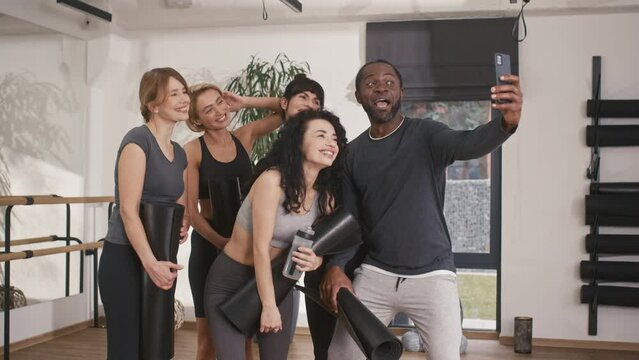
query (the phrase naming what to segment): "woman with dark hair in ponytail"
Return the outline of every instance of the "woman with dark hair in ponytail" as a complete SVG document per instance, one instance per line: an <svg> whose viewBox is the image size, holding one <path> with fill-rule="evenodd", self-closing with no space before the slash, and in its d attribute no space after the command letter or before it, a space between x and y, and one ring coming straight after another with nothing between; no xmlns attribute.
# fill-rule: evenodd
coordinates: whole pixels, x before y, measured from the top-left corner
<svg viewBox="0 0 639 360"><path fill-rule="evenodd" d="M271 273L271 261L283 253L290 245L297 230L312 225L316 220L333 212L339 207L341 179L346 146L345 131L336 116L326 111L303 111L292 117L285 124L271 150L257 165L252 186L238 213L231 238L210 269L205 290L205 309L219 360L243 359L245 355L244 335L231 324L220 311L219 306L255 275L262 308L258 337L261 359L286 359L291 331L289 326L292 315L292 291L281 304L276 304ZM298 270L303 272L316 270L323 261L310 248L300 247L294 253L293 259Z"/></svg>

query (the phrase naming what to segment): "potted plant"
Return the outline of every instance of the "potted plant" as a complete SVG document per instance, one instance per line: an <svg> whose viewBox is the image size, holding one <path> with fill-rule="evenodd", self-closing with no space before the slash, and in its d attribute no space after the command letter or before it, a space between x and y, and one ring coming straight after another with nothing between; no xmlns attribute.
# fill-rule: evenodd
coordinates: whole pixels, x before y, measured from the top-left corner
<svg viewBox="0 0 639 360"><path fill-rule="evenodd" d="M281 53L276 56L273 62L268 62L261 59L254 55L244 69L236 76L232 78L224 89L241 96L254 96L259 97L263 96L276 97L281 97L287 84L293 79L295 75L302 73L307 74L311 71L308 62L297 62L289 59L287 55ZM268 115L267 110L249 108L247 109L242 109L236 113L233 119L233 126L237 127L241 126ZM276 133L272 133L268 136L262 137L256 141L251 156L252 161L256 162L264 156L270 148L271 144L276 138Z"/></svg>

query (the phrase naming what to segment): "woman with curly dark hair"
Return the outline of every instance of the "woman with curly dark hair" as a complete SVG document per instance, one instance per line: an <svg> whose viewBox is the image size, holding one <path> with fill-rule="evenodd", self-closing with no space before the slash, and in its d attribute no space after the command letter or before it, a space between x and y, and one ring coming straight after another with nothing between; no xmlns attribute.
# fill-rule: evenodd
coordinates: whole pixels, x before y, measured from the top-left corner
<svg viewBox="0 0 639 360"><path fill-rule="evenodd" d="M275 300L271 270L271 261L282 254L291 244L297 230L311 225L318 219L335 211L340 206L340 190L346 146L345 131L336 116L327 111L304 111L290 118L282 129L270 152L258 163L251 188L238 213L231 238L210 269L205 290L206 313L219 360L241 359L245 356L244 335L231 324L220 311L218 306L255 275L262 308L258 337L261 359L286 359L291 329L282 324L289 324L292 316L292 292L278 305ZM293 260L298 271L315 271L323 261L310 248L300 247L294 253Z"/></svg>

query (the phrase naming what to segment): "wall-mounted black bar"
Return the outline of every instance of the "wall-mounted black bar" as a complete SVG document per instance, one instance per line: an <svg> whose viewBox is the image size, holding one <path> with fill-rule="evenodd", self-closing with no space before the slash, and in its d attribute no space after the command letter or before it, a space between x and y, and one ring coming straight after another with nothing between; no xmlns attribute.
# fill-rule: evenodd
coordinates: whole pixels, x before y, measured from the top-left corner
<svg viewBox="0 0 639 360"><path fill-rule="evenodd" d="M586 130L586 144L591 147L598 145L599 146L635 146L639 145L639 125L607 125L605 126L601 125L595 126L589 125Z"/></svg>
<svg viewBox="0 0 639 360"><path fill-rule="evenodd" d="M628 194L639 195L639 183L632 183L628 182L620 183L604 183L596 182L590 184L590 194Z"/></svg>
<svg viewBox="0 0 639 360"><path fill-rule="evenodd" d="M600 158L600 151L597 133L595 133L595 143L596 145L591 148L591 159L586 174L587 178L594 182L599 182ZM601 56L593 56L592 61L592 99L599 100L601 91ZM599 124L598 108L595 112L596 116L591 116L591 125L598 126Z"/></svg>
<svg viewBox="0 0 639 360"><path fill-rule="evenodd" d="M587 100L587 117L593 117L597 115L598 118L639 118L639 100Z"/></svg>
<svg viewBox="0 0 639 360"><path fill-rule="evenodd" d="M633 195L608 194L604 195L595 194L593 195L586 195L586 225L595 225L595 218L598 226L639 226L639 196Z"/></svg>
<svg viewBox="0 0 639 360"><path fill-rule="evenodd" d="M581 303L585 304L590 303L593 301L595 295L597 295L598 305L609 305L633 307L639 307L639 288L609 286L583 285L581 288Z"/></svg>
<svg viewBox="0 0 639 360"><path fill-rule="evenodd" d="M603 281L626 282L639 282L639 262L629 262L599 261L595 262L589 261L581 261L580 268L580 274L583 281Z"/></svg>
<svg viewBox="0 0 639 360"><path fill-rule="evenodd" d="M639 235L600 235L590 234L586 236L586 251L589 253L594 253L595 251L600 254L608 254L631 255L639 254Z"/></svg>
<svg viewBox="0 0 639 360"><path fill-rule="evenodd" d="M591 98L595 100L599 100L601 91L601 64L602 60L601 56L592 56L592 87ZM587 116L594 117L589 115Z"/></svg>

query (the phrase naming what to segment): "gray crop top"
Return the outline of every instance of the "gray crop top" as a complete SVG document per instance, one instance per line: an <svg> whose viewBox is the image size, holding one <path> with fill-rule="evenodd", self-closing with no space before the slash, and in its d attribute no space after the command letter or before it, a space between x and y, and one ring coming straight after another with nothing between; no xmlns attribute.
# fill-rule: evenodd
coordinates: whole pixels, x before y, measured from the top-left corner
<svg viewBox="0 0 639 360"><path fill-rule="evenodd" d="M298 230L312 225L318 215L317 196L311 208L307 213L302 215L291 212L286 214L282 204L284 200L284 194L278 205L278 210L276 215L275 224L273 232L273 238L271 242L271 246L283 249L289 247L293 241L295 234ZM247 197L243 202L238 212L236 219L239 224L248 232L252 234L252 201Z"/></svg>

